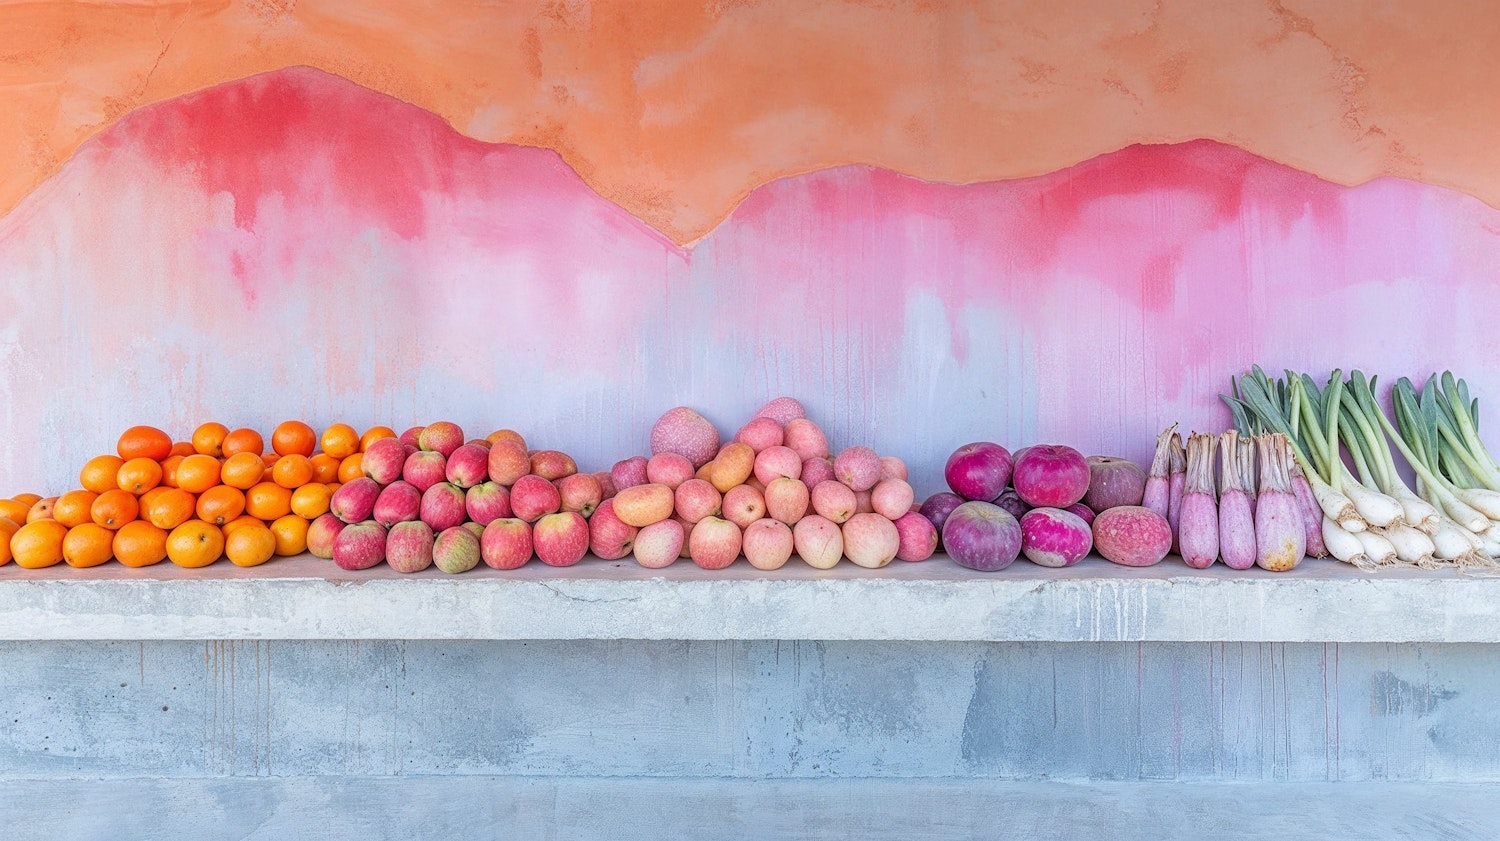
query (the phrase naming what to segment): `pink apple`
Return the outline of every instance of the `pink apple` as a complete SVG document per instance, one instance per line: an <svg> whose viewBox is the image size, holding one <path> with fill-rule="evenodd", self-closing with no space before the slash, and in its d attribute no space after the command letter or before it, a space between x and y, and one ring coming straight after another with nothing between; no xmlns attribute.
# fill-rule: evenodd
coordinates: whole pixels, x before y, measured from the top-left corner
<svg viewBox="0 0 1500 841"><path fill-rule="evenodd" d="M590 532L590 551L599 558L606 560L617 560L630 554L639 529L622 522L615 513L613 500L605 500L596 508L588 519Z"/></svg>
<svg viewBox="0 0 1500 841"><path fill-rule="evenodd" d="M848 447L839 453L834 462L835 477L856 492L869 490L875 485L879 478L881 468L879 456L872 448L861 446Z"/></svg>
<svg viewBox="0 0 1500 841"><path fill-rule="evenodd" d="M707 517L696 523L689 539L690 558L703 569L716 570L728 567L739 557L742 544L741 529L735 523L716 517Z"/></svg>
<svg viewBox="0 0 1500 841"><path fill-rule="evenodd" d="M806 417L806 411L802 404L794 398L783 396L770 401L757 411L755 418L766 417L774 420L783 426L796 419L802 419Z"/></svg>
<svg viewBox="0 0 1500 841"><path fill-rule="evenodd" d="M801 519L793 528L794 546L797 555L810 565L818 569L831 569L839 563L843 556L843 539L839 525L826 518L816 514L810 514Z"/></svg>
<svg viewBox="0 0 1500 841"><path fill-rule="evenodd" d="M823 431L812 421L803 418L790 420L784 427L784 445L796 452L803 461L814 458L823 459L828 457L830 453L828 441Z"/></svg>
<svg viewBox="0 0 1500 841"><path fill-rule="evenodd" d="M613 498L617 491L616 487L613 481L612 474L608 471L598 471L592 474L600 485L601 493L601 500L607 500Z"/></svg>
<svg viewBox="0 0 1500 841"><path fill-rule="evenodd" d="M493 444L488 439L478 438L468 439L467 444L481 447L488 451Z"/></svg>
<svg viewBox="0 0 1500 841"><path fill-rule="evenodd" d="M951 454L945 465L945 477L948 485L956 494L966 500L992 501L997 498L1010 482L1012 473L1012 455L1002 446L989 442L974 442L960 447Z"/></svg>
<svg viewBox="0 0 1500 841"><path fill-rule="evenodd" d="M771 447L779 446L783 443L784 435L782 425L772 418L766 417L758 417L753 419L738 431L734 440L749 445L755 453L759 453Z"/></svg>
<svg viewBox="0 0 1500 841"><path fill-rule="evenodd" d="M333 494L330 501L330 511L341 520L348 524L369 520L381 490L379 483L368 477L358 477L342 485Z"/></svg>
<svg viewBox="0 0 1500 841"><path fill-rule="evenodd" d="M470 520L462 524L462 528L469 530L477 538L481 538L485 529L485 525Z"/></svg>
<svg viewBox="0 0 1500 841"><path fill-rule="evenodd" d="M693 530L696 524L688 522L678 517L673 517L673 521L677 522L683 529L683 542L680 548L679 555L680 559L686 559L690 558L689 541Z"/></svg>
<svg viewBox="0 0 1500 841"><path fill-rule="evenodd" d="M871 491L871 503L874 512L894 521L909 512L914 501L914 490L905 480L893 478L880 481Z"/></svg>
<svg viewBox="0 0 1500 841"><path fill-rule="evenodd" d="M432 486L422 494L420 505L420 519L432 527L435 533L439 533L462 524L467 517L465 492L451 483L443 482Z"/></svg>
<svg viewBox="0 0 1500 841"><path fill-rule="evenodd" d="M856 500L855 513L874 513L872 493L869 489L864 491L860 491L855 494Z"/></svg>
<svg viewBox="0 0 1500 841"><path fill-rule="evenodd" d="M434 533L428 525L419 521L401 521L390 527L386 540L386 562L396 571L404 573L416 573L431 566L433 562Z"/></svg>
<svg viewBox="0 0 1500 841"><path fill-rule="evenodd" d="M625 523L640 528L669 518L672 514L675 500L674 491L662 484L650 483L626 488L618 493L613 501L615 514Z"/></svg>
<svg viewBox="0 0 1500 841"><path fill-rule="evenodd" d="M610 472L617 494L629 487L646 484L650 482L648 475L649 460L642 456L636 456L616 462Z"/></svg>
<svg viewBox="0 0 1500 841"><path fill-rule="evenodd" d="M908 480L908 468L902 459L892 456L884 456L880 458L881 468L879 478L881 482L890 479L898 479L904 481Z"/></svg>
<svg viewBox="0 0 1500 841"><path fill-rule="evenodd" d="M511 489L510 501L515 516L529 523L534 523L545 515L561 511L561 496L555 485L542 477L534 475L525 475L515 482Z"/></svg>
<svg viewBox="0 0 1500 841"><path fill-rule="evenodd" d="M895 520L894 524L899 536L899 545L896 557L903 561L914 562L926 560L932 556L936 550L938 542L938 533L930 520L919 512L910 512Z"/></svg>
<svg viewBox="0 0 1500 841"><path fill-rule="evenodd" d="M489 449L475 444L465 444L454 450L447 458L446 480L464 490L488 480L488 469Z"/></svg>
<svg viewBox="0 0 1500 841"><path fill-rule="evenodd" d="M742 542L743 551L749 563L758 569L770 571L778 569L787 562L794 550L794 536L791 528L784 523L773 519L761 519L750 524L744 531Z"/></svg>
<svg viewBox="0 0 1500 841"><path fill-rule="evenodd" d="M508 488L522 477L531 473L531 461L526 451L517 444L506 439L493 443L487 455L487 466L490 480Z"/></svg>
<svg viewBox="0 0 1500 841"><path fill-rule="evenodd" d="M650 436L651 453L674 452L688 458L696 468L712 460L719 447L719 435L717 429L705 417L688 407L676 407L664 413L653 426Z"/></svg>
<svg viewBox="0 0 1500 841"><path fill-rule="evenodd" d="M578 472L576 463L573 458L564 453L554 450L541 450L531 454L531 472L546 479L554 481L573 475Z"/></svg>
<svg viewBox="0 0 1500 841"><path fill-rule="evenodd" d="M512 517L513 513L510 501L510 492L506 487L493 481L487 481L469 488L465 494L465 504L466 512L470 520L484 527L496 519Z"/></svg>
<svg viewBox="0 0 1500 841"><path fill-rule="evenodd" d="M724 496L722 506L723 517L743 529L765 516L766 508L764 499L761 493L749 485L739 485L729 490Z"/></svg>
<svg viewBox="0 0 1500 841"><path fill-rule="evenodd" d="M345 528L346 524L332 513L325 513L312 521L309 525L306 538L309 553L321 559L331 559L333 555L333 548L338 534Z"/></svg>
<svg viewBox="0 0 1500 841"><path fill-rule="evenodd" d="M680 521L668 519L642 528L637 535L633 547L635 560L643 567L651 569L660 569L669 566L681 557L686 545L686 534Z"/></svg>
<svg viewBox="0 0 1500 841"><path fill-rule="evenodd" d="M722 511L722 495L709 481L694 478L686 481L679 485L674 494L676 514L688 523L695 523L708 516L718 516Z"/></svg>
<svg viewBox="0 0 1500 841"><path fill-rule="evenodd" d="M402 473L402 480L416 488L419 493L424 492L433 485L446 480L447 472L447 460L441 453L434 451L420 450L411 454L407 457Z"/></svg>
<svg viewBox="0 0 1500 841"><path fill-rule="evenodd" d="M361 570L370 568L382 562L385 556L386 530L372 519L361 522L349 524L338 533L333 545L332 558L339 567L346 570Z"/></svg>
<svg viewBox="0 0 1500 841"><path fill-rule="evenodd" d="M389 528L400 522L417 520L420 514L420 507L422 495L414 486L404 481L399 480L389 485L380 492L373 507L372 518L383 526Z"/></svg>
<svg viewBox="0 0 1500 841"><path fill-rule="evenodd" d="M857 512L857 500L855 492L841 482L834 480L826 480L813 487L810 497L813 510L820 516L838 524L844 523Z"/></svg>
<svg viewBox="0 0 1500 841"><path fill-rule="evenodd" d="M803 462L792 449L778 445L764 449L757 454L754 464L754 477L766 486L777 478L786 477L796 479L802 476Z"/></svg>
<svg viewBox="0 0 1500 841"><path fill-rule="evenodd" d="M396 439L402 444L414 448L419 448L419 437L425 427L418 425L407 429Z"/></svg>
<svg viewBox="0 0 1500 841"><path fill-rule="evenodd" d="M456 574L469 571L476 567L481 559L480 538L475 536L473 532L461 526L454 526L441 531L436 538L432 549L433 565L445 573Z"/></svg>
<svg viewBox="0 0 1500 841"><path fill-rule="evenodd" d="M895 558L900 546L899 533L892 521L876 513L858 513L842 526L844 552L851 562L866 568L875 569L883 567Z"/></svg>
<svg viewBox="0 0 1500 841"><path fill-rule="evenodd" d="M418 436L417 445L419 449L440 452L445 457L449 456L463 444L466 438L461 428L456 424L446 421L440 421L424 427Z"/></svg>
<svg viewBox="0 0 1500 841"><path fill-rule="evenodd" d="M584 517L576 512L561 512L547 515L538 520L533 530L533 542L538 559L550 566L564 567L574 565L588 553L590 539L590 529Z"/></svg>
<svg viewBox="0 0 1500 841"><path fill-rule="evenodd" d="M663 452L652 456L647 462L646 475L648 482L662 484L674 490L684 482L694 477L695 469L692 463L685 457L677 453Z"/></svg>
<svg viewBox="0 0 1500 841"><path fill-rule="evenodd" d="M582 474L574 473L557 481L556 486L559 493L562 511L576 511L586 518L592 515L602 500L602 493L597 481L592 474Z"/></svg>
<svg viewBox="0 0 1500 841"><path fill-rule="evenodd" d="M836 480L832 463L825 457L804 459L800 479L810 488L814 488L823 481Z"/></svg>
<svg viewBox="0 0 1500 841"><path fill-rule="evenodd" d="M765 502L767 516L790 526L794 525L806 514L810 504L810 492L805 484L799 479L784 477L773 480L768 484L763 495Z"/></svg>
<svg viewBox="0 0 1500 841"><path fill-rule="evenodd" d="M389 484L400 478L407 456L406 449L398 439L385 438L373 441L361 457L361 468L365 476L382 485Z"/></svg>
<svg viewBox="0 0 1500 841"><path fill-rule="evenodd" d="M492 568L503 570L518 569L529 561L533 554L532 527L524 521L514 518L500 518L489 522L481 538L481 556L484 563Z"/></svg>

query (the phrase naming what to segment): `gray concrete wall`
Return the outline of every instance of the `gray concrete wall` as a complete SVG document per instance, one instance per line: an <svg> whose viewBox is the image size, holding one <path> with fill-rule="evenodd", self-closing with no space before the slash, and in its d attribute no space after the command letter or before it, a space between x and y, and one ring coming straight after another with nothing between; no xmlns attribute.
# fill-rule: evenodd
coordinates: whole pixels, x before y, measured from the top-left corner
<svg viewBox="0 0 1500 841"><path fill-rule="evenodd" d="M250 642L0 643L0 781L36 779L428 776L745 778L981 778L1026 781L1325 781L1498 782L1500 774L1500 645L773 642Z"/></svg>

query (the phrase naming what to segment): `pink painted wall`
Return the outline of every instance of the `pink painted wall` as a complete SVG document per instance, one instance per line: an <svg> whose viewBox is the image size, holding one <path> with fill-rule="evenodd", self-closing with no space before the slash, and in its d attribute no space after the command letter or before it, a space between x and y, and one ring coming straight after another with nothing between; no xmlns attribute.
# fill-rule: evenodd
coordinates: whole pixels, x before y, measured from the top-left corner
<svg viewBox="0 0 1500 841"><path fill-rule="evenodd" d="M767 396L798 395L840 444L868 443L911 460L919 493L937 489L942 461L956 444L983 437L1015 445L1046 439L1145 459L1156 429L1174 420L1205 429L1225 422L1215 395L1251 362L1321 371L1337 365L1412 377L1448 365L1474 381L1482 400L1500 400L1499 343L1487 320L1500 303L1500 211L1445 188L1386 178L1348 189L1211 141L1129 148L1038 178L957 186L933 184L870 167L844 166L766 184L701 241L683 249L590 189L551 151L481 143L461 136L428 112L315 71L294 69L247 79L135 112L91 142L0 223L0 494L68 490L87 457L111 449L119 429L136 422L163 425L182 437L206 418L268 429L285 418L397 425L448 417L479 433L510 425L597 468L645 449L650 420L672 404L694 404L730 433Z"/></svg>

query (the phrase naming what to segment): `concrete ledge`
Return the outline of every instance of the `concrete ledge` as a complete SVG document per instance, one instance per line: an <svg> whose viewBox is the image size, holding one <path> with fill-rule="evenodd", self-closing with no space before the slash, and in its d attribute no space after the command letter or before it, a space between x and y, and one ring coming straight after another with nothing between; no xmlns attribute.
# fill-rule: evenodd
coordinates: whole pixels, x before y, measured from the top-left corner
<svg viewBox="0 0 1500 841"><path fill-rule="evenodd" d="M1319 839L1488 841L1500 835L1500 810L1493 808L1496 786L1415 784L1031 783L952 779L735 781L697 778L455 777L238 778L88 781L0 781L0 807L9 841L141 838L248 839L395 839L455 837L564 838L576 841L820 838L907 841L1079 838L1132 839Z"/></svg>
<svg viewBox="0 0 1500 841"><path fill-rule="evenodd" d="M512 573L481 568L455 577L432 570L406 577L385 567L351 574L309 555L245 570L223 563L192 572L166 564L138 571L114 565L83 571L62 567L36 571L0 567L0 640L351 639L650 639L1026 641L1500 642L1500 579L1413 570L1366 574L1332 561L1307 561L1291 574L1189 570L1173 559L1148 569L1122 568L1093 557L1067 570L1042 569L1023 561L1000 573L975 573L941 558L869 571L846 563L826 572L795 562L774 573L762 573L741 562L726 570L706 573L686 561L661 572L595 558L562 570L535 563Z"/></svg>

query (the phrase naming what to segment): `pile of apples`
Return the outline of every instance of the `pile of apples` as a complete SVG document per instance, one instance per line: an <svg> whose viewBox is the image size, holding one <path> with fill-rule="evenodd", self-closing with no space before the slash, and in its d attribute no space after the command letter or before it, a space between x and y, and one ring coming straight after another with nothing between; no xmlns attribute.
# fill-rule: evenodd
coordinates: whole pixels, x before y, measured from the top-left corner
<svg viewBox="0 0 1500 841"><path fill-rule="evenodd" d="M382 562L401 572L417 572L432 566L452 574L474 569L481 561L497 569L517 569L535 556L549 565L567 566L582 560L589 547L588 517L599 505L606 491L607 477L579 473L575 460L556 450L528 451L522 436L504 429L483 440L466 441L459 425L444 421L407 431L402 437L377 440L362 454L362 475L340 486L331 499L329 512L313 521L308 529L307 550L348 570L368 569Z"/></svg>
<svg viewBox="0 0 1500 841"><path fill-rule="evenodd" d="M716 427L687 406L671 409L656 422L650 436L651 457L637 456L617 462L608 473L614 494L598 505L589 522L591 552L611 561L631 555L643 567L659 569L685 557L704 569L723 569L743 555L757 569L776 570L795 554L814 568L830 569L845 558L862 567L880 568L895 559L922 561L934 554L938 541L937 529L913 507L914 495L904 462L864 446L851 446L833 455L823 429L807 418L804 407L793 398L780 397L765 405L724 445Z"/></svg>

